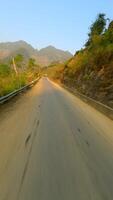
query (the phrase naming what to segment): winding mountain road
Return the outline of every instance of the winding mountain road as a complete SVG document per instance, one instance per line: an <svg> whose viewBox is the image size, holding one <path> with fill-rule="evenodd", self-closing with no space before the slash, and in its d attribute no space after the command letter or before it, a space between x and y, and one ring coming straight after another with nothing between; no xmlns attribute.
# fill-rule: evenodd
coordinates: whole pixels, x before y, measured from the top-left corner
<svg viewBox="0 0 113 200"><path fill-rule="evenodd" d="M113 121L109 119L99 112L56 84L52 82L47 78L43 78L33 88L10 102L1 106L0 111L0 200L113 200Z"/></svg>

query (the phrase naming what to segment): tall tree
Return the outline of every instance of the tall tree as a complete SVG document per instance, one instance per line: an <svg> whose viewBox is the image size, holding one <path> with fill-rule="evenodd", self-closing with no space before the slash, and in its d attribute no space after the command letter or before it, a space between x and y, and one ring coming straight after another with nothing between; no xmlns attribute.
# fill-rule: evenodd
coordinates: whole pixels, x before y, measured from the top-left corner
<svg viewBox="0 0 113 200"><path fill-rule="evenodd" d="M91 44L92 40L92 38L96 35L101 35L105 30L107 19L105 18L105 14L102 13L98 14L98 15L94 23L91 25L89 35L88 33L89 38L85 45L87 47Z"/></svg>
<svg viewBox="0 0 113 200"><path fill-rule="evenodd" d="M32 70L35 68L36 64L35 62L36 62L34 58L29 58L28 64L28 68Z"/></svg>
<svg viewBox="0 0 113 200"><path fill-rule="evenodd" d="M16 66L20 68L24 67L23 66L22 67L24 59L23 55L19 54L17 54L14 58Z"/></svg>

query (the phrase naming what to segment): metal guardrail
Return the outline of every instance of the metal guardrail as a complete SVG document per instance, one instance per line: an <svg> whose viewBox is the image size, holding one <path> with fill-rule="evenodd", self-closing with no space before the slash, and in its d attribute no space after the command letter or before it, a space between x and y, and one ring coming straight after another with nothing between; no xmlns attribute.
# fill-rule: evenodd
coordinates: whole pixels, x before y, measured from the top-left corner
<svg viewBox="0 0 113 200"><path fill-rule="evenodd" d="M75 95L81 99L85 102L89 104L105 115L111 119L113 120L113 108L110 107L104 104L89 97L80 93L76 90L73 88L69 88L68 86L64 85L63 85L65 89L66 89L71 92Z"/></svg>
<svg viewBox="0 0 113 200"><path fill-rule="evenodd" d="M21 88L10 93L2 97L0 97L0 104L2 104L9 100L20 93L27 89L31 87L36 83L39 81L40 77L39 77L27 85L23 87L21 87Z"/></svg>

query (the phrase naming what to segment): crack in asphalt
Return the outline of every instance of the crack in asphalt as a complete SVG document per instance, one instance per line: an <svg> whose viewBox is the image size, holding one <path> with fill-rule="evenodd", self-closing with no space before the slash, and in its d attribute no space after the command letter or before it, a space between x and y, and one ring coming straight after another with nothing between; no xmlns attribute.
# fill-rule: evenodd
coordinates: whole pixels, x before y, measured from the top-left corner
<svg viewBox="0 0 113 200"><path fill-rule="evenodd" d="M78 127L77 129L80 134L81 131Z"/></svg>
<svg viewBox="0 0 113 200"><path fill-rule="evenodd" d="M25 147L26 146L31 138L31 134L30 133L26 139L25 143Z"/></svg>
<svg viewBox="0 0 113 200"><path fill-rule="evenodd" d="M33 135L31 145L29 149L27 160L25 164L25 165L21 179L20 185L17 197L18 200L20 199L20 196L22 188L25 178L28 168L29 163L32 150L34 141L37 134L37 130L40 123L39 119L36 124L36 125ZM29 140L30 140L32 135L30 134L27 138L25 144L27 144Z"/></svg>

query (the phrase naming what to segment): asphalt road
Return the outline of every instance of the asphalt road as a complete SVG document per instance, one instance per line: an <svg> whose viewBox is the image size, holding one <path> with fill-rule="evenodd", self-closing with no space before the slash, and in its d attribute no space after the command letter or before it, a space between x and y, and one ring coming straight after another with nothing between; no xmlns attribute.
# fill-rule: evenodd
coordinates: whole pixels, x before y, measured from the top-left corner
<svg viewBox="0 0 113 200"><path fill-rule="evenodd" d="M53 83L46 78L42 78L37 85L27 92L16 98L12 101L4 105L0 109L0 200L113 200L113 121L109 119L88 105L59 86Z"/></svg>

